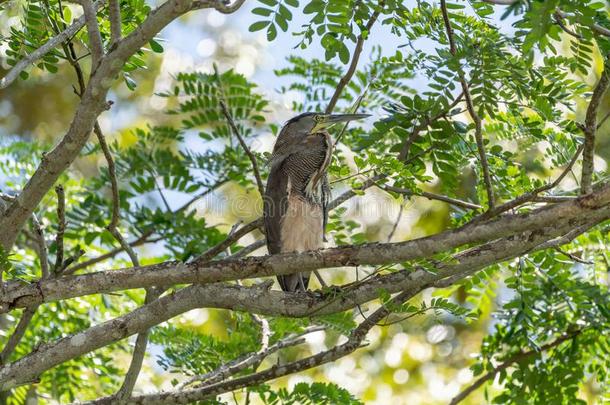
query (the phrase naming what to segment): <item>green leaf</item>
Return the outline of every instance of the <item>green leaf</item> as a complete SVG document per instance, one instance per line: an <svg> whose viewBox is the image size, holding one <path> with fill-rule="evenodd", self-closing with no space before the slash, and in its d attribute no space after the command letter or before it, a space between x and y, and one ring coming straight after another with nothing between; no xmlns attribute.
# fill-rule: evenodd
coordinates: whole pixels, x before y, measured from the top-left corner
<svg viewBox="0 0 610 405"><path fill-rule="evenodd" d="M164 50L161 44L155 40L153 39L152 38L149 42L149 44L153 52L158 53L163 53Z"/></svg>
<svg viewBox="0 0 610 405"><path fill-rule="evenodd" d="M270 42L274 40L277 36L277 30L274 24L270 24L267 30L267 40Z"/></svg>
<svg viewBox="0 0 610 405"><path fill-rule="evenodd" d="M249 29L250 32L253 32L261 30L268 26L271 22L269 21L259 21L250 25L248 29Z"/></svg>
<svg viewBox="0 0 610 405"><path fill-rule="evenodd" d="M267 16L271 15L273 12L273 10L268 9L259 7L258 8L254 8L252 11L252 13L256 15Z"/></svg>

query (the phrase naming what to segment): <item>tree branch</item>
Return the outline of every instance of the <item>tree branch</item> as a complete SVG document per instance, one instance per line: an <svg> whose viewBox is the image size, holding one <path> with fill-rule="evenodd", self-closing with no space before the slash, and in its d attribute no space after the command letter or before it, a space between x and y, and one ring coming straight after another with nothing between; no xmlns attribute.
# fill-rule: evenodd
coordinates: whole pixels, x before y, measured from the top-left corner
<svg viewBox="0 0 610 405"><path fill-rule="evenodd" d="M326 329L322 326L314 326L307 329L303 332L283 339L263 350L247 354L228 363L222 365L216 369L203 375L194 376L178 387L180 389L198 382L202 382L200 386L209 386L224 380L250 367L260 363L269 356L282 349L299 345L305 343L305 336L311 333Z"/></svg>
<svg viewBox="0 0 610 405"><path fill-rule="evenodd" d="M475 210L482 209L482 206L470 202L464 201L446 196L432 193L424 191L418 192L414 192L411 190L392 186L388 185L383 185L381 188L387 191L406 195L407 197L414 196L419 196L427 198L431 200L436 200L445 202L452 205L467 209Z"/></svg>
<svg viewBox="0 0 610 405"><path fill-rule="evenodd" d="M483 376L478 379L471 385L454 397L450 403L450 405L455 405L459 403L486 382L494 378L499 373L516 363L518 363L528 359L533 356L541 355L544 352L557 346L566 341L574 339L582 333L582 329L577 331L565 334L552 342L542 346L538 349L525 352L520 352L513 355L498 366L494 368Z"/></svg>
<svg viewBox="0 0 610 405"><path fill-rule="evenodd" d="M238 140L242 148L248 157L252 165L253 173L255 177L258 189L262 198L264 195L264 186L261 177L256 157L251 151L245 141L242 137L239 130L236 125L224 102L221 99L220 106L223 114L227 120L232 131Z"/></svg>
<svg viewBox="0 0 610 405"><path fill-rule="evenodd" d="M489 209L493 208L495 204L495 199L492 184L491 177L483 140L481 119L478 115L474 106L470 92L468 83L465 78L463 71L460 69L458 73L468 111L475 124L475 137L481 165L483 173L483 179L487 194ZM446 0L441 0L440 4L446 31L450 47L450 53L455 57L457 52L454 36L446 5Z"/></svg>
<svg viewBox="0 0 610 405"><path fill-rule="evenodd" d="M386 306L381 306L363 321L350 334L346 342L330 349L302 359L287 364L274 366L266 370L228 381L193 389L174 392L167 392L149 395L144 395L131 398L129 403L138 404L183 404L197 401L245 387L261 383L287 375L313 368L336 360L350 354L362 346L365 338L369 331L381 320L391 313L390 308L395 308L410 298L409 293L400 293L391 299ZM103 401L94 401L93 404L104 404L109 402Z"/></svg>
<svg viewBox="0 0 610 405"><path fill-rule="evenodd" d="M109 0L108 8L109 14L111 37L109 49L112 49L120 40L122 36L122 21L121 17L120 4L119 0Z"/></svg>
<svg viewBox="0 0 610 405"><path fill-rule="evenodd" d="M32 222L34 229L36 240L37 247L41 270L42 278L45 279L49 277L50 273L49 268L48 255L48 251L42 226L39 221L36 215L32 214Z"/></svg>
<svg viewBox="0 0 610 405"><path fill-rule="evenodd" d="M56 237L56 250L57 248L56 258L53 271L55 273L59 272L59 270L63 268L64 256L64 236L66 224L65 215L65 195L63 187L64 186L58 185L55 189L57 196L57 203L58 229Z"/></svg>
<svg viewBox="0 0 610 405"><path fill-rule="evenodd" d="M4 230L0 236L0 245L10 251L18 232L46 193L53 185L61 173L68 168L85 144L99 114L108 107L105 98L115 76L127 60L162 29L176 18L195 7L191 0L168 0L150 13L146 19L103 58L91 77L69 128L67 132L54 149L44 155L41 163L20 194L8 208L0 221L0 229ZM203 1L196 3L202 7L213 7L219 10L230 12L238 8L245 1L239 0L231 5L227 5L219 1Z"/></svg>
<svg viewBox="0 0 610 405"><path fill-rule="evenodd" d="M365 27L361 32L357 39L355 48L353 52L351 61L347 71L340 80L333 94L325 111L326 115L332 113L344 89L349 83L352 77L356 71L360 56L363 49L364 42L370 33L372 28L379 16L382 8L384 7L384 0L380 0L378 6L371 16Z"/></svg>
<svg viewBox="0 0 610 405"><path fill-rule="evenodd" d="M580 156L584 149L584 144L581 144L578 148L568 164L557 178L553 181L521 195L514 199L491 209L472 220L474 221L480 221L491 218L502 213L517 207L529 201L534 201L539 198L539 194L550 190L558 186L572 169L574 165Z"/></svg>
<svg viewBox="0 0 610 405"><path fill-rule="evenodd" d="M86 22L89 39L89 46L92 59L91 72L94 72L99 64L104 54L104 50L101 36L97 20L96 10L91 0L78 0L79 4L82 6Z"/></svg>
<svg viewBox="0 0 610 405"><path fill-rule="evenodd" d="M600 222L610 216L610 185L600 191L565 202L543 207L530 212L506 215L486 222L468 224L460 228L443 232L432 236L404 242L379 244L373 243L354 246L346 246L301 253L286 253L269 256L222 260L214 262L205 261L188 263L168 262L149 266L63 277L44 281L36 285L23 285L15 281L8 284L4 295L0 300L4 312L13 308L21 308L41 303L98 293L107 293L126 289L189 283L211 283L241 279L290 274L322 268L397 263L424 258L471 244L483 243L553 226L554 237L566 234L562 230L563 224L570 223L570 230L575 228L577 223Z"/></svg>
<svg viewBox="0 0 610 405"><path fill-rule="evenodd" d="M583 131L585 136L582 167L581 188L581 194L586 194L591 192L592 177L594 170L594 155L595 141L597 129L597 115L600 104L610 82L610 65L604 60L604 68L597 84L594 89L586 114L585 123Z"/></svg>
<svg viewBox="0 0 610 405"><path fill-rule="evenodd" d="M84 15L76 19L70 26L60 33L52 38L42 46L31 53L16 63L0 81L0 89L8 87L19 75L23 71L30 65L34 63L55 48L74 36L87 22ZM106 0L98 0L93 3L94 10L97 10L103 6Z"/></svg>
<svg viewBox="0 0 610 405"><path fill-rule="evenodd" d="M490 265L505 261L539 249L545 242L556 239L581 226L592 226L610 217L610 187L605 189L606 199L595 193L584 196L573 202L558 204L544 210L512 216L508 222L505 217L493 222L498 227L491 236L485 224L467 228L467 232L446 232L468 240L465 234L475 235L480 231L493 241L456 254L432 267L397 271L377 276L366 281L347 286L338 293L317 295L269 291L270 285L249 287L218 283L190 286L162 297L128 314L92 327L76 334L42 346L36 351L0 369L0 390L5 390L32 381L43 372L54 366L145 330L155 325L194 308L221 308L275 316L304 317L340 312L366 302L376 299L381 288L389 293L403 292L409 298L447 278L458 281ZM284 256L292 263L300 264L302 258L317 259L317 267L330 267L333 263L354 264L372 255L383 258L375 261L382 262L392 257L392 262L401 262L399 252L406 254L393 243L354 248L354 256L328 257L327 250ZM435 254L437 243L430 245L434 237L421 239L416 246L411 246L413 256ZM243 270L239 278L248 273L244 264L262 258L248 258L235 262ZM528 225L522 231L499 236L515 224ZM278 262L273 274L288 274L281 268L289 268L290 264L280 267ZM281 259L283 255L275 255L261 259L268 262ZM227 266L222 268L225 272L236 271ZM292 272L307 270L297 266ZM470 236L471 240L476 240L477 236Z"/></svg>
<svg viewBox="0 0 610 405"><path fill-rule="evenodd" d="M8 360L20 342L24 335L38 307L39 306L34 306L29 308L25 308L22 313L21 317L11 336L9 338L0 355L0 365L4 365Z"/></svg>

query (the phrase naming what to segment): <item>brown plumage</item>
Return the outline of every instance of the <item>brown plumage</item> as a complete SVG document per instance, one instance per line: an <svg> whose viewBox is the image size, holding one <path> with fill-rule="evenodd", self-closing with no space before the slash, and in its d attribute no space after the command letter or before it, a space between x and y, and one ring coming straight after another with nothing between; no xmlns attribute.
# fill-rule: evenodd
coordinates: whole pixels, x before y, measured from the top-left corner
<svg viewBox="0 0 610 405"><path fill-rule="evenodd" d="M326 172L332 149L329 136L326 132L305 136L302 142L302 150L292 153L281 162L271 169L267 186L265 200L265 226L269 253L296 252L319 249L323 242L323 229L326 198L322 189L326 180ZM309 280L308 272L277 277L283 291L306 291Z"/></svg>
<svg viewBox="0 0 610 405"><path fill-rule="evenodd" d="M286 252L300 252L322 248L327 214L326 208L330 191L327 179L327 170L331 160L333 145L329 134L323 129L337 122L342 122L367 116L360 114L329 115L310 113L304 113L288 121L279 134L271 156L270 163L271 167L264 199L264 220L268 251L271 254ZM308 290L309 273L297 273L291 275L277 276L282 290L291 292Z"/></svg>

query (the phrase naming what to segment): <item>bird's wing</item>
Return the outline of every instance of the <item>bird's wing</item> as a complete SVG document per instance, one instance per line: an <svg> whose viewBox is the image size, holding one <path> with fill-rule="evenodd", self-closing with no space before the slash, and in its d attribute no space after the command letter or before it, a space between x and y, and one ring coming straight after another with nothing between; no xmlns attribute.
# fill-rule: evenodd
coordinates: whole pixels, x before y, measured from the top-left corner
<svg viewBox="0 0 610 405"><path fill-rule="evenodd" d="M268 250L269 254L281 253L281 225L282 219L287 209L288 191L288 176L282 171L282 164L271 169L267 184L264 201L264 223Z"/></svg>

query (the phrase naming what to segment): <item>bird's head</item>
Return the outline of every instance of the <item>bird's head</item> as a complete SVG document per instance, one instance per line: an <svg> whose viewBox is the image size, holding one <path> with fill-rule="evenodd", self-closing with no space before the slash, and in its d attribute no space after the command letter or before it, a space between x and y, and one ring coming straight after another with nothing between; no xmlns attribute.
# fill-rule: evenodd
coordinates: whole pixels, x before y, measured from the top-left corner
<svg viewBox="0 0 610 405"><path fill-rule="evenodd" d="M282 132L287 132L288 134L303 135L307 135L319 132L328 128L335 124L355 120L361 119L371 116L368 114L328 114L311 112L307 112L299 115L291 119L286 123Z"/></svg>
<svg viewBox="0 0 610 405"><path fill-rule="evenodd" d="M317 133L335 124L368 117L370 114L329 114L308 112L299 115L289 120L281 130L276 142L269 164L274 168L288 156L296 151L300 150L303 146L302 142L308 135Z"/></svg>

